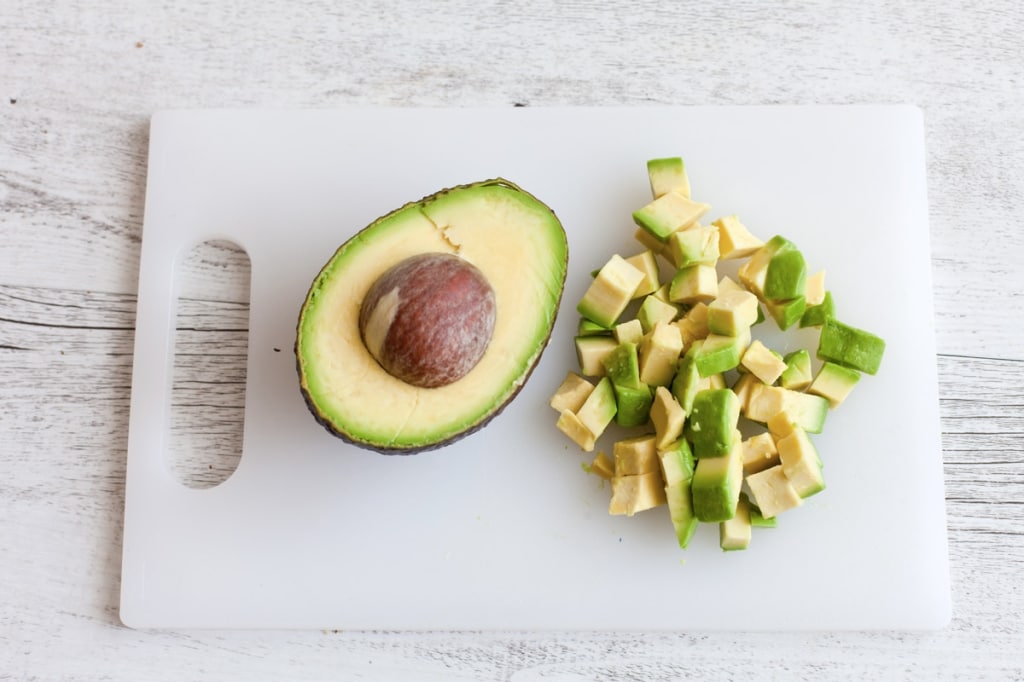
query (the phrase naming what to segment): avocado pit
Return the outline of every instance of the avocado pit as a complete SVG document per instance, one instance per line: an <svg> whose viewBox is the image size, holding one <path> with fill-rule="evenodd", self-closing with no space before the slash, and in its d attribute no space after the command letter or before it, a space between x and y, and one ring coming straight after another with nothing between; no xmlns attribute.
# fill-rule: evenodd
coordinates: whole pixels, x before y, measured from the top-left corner
<svg viewBox="0 0 1024 682"><path fill-rule="evenodd" d="M434 388L451 384L464 376L477 365L490 343L495 324L496 306L494 291L481 271L463 258L448 253L426 253L407 258L383 273L370 287L360 307L359 322L360 335L367 349L386 372L409 384L423 388Z"/></svg>

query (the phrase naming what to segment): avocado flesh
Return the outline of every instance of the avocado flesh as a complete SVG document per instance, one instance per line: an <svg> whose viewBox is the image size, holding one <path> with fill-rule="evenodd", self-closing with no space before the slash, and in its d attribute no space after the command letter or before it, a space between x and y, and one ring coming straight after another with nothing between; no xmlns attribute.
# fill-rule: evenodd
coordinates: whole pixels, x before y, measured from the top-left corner
<svg viewBox="0 0 1024 682"><path fill-rule="evenodd" d="M332 433L353 444L384 453L407 454L441 447L484 426L516 395L529 376L546 345L557 314L566 275L568 248L565 232L552 210L528 193L504 179L495 179L448 189L405 205L373 222L341 246L316 277L301 308L297 330L296 355L302 393L315 418ZM429 252L452 253L468 260L484 274L495 293L497 313L492 339L480 361L468 374L447 386L423 389L389 375L363 346L358 323L360 305L367 291L382 273L410 256Z"/></svg>

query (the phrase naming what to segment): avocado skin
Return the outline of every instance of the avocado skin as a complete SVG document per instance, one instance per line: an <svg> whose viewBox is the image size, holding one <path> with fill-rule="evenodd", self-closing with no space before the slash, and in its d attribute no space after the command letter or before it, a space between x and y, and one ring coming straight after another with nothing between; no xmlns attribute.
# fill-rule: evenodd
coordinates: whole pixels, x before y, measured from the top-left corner
<svg viewBox="0 0 1024 682"><path fill-rule="evenodd" d="M296 339L293 347L300 390L304 402L316 421L332 435L352 445L384 455L411 455L443 448L484 428L508 406L518 395L536 368L548 344L557 319L568 268L569 250L566 242L565 261L558 287L559 296L551 312L551 320L543 340L537 344L535 356L527 370L519 379L513 391L499 404L475 424L440 441L414 446L385 446L360 439L352 434L339 429L321 413L303 380L302 363L299 346L300 329L305 305L301 306L296 326ZM533 195L507 179L497 177L490 179L448 187L415 201L411 201L379 217L340 245L313 279L315 285L324 269L328 267L336 254L363 233L373 228L383 220L412 206L423 206L452 192L482 186L502 186L524 194L549 212L557 224L561 223L554 211L546 204Z"/></svg>

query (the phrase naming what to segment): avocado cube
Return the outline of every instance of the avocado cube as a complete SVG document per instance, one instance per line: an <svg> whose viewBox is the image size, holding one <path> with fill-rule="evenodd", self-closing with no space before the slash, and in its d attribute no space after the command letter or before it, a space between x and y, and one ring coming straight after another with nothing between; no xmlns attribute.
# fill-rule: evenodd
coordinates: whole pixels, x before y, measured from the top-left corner
<svg viewBox="0 0 1024 682"><path fill-rule="evenodd" d="M727 456L698 459L691 485L694 514L700 522L720 522L730 519L735 515L743 479L739 440L737 439Z"/></svg>
<svg viewBox="0 0 1024 682"><path fill-rule="evenodd" d="M660 241L665 242L672 233L684 229L699 220L711 207L707 204L694 201L675 190L667 192L632 214L634 222L640 227L646 230Z"/></svg>
<svg viewBox="0 0 1024 682"><path fill-rule="evenodd" d="M802 295L792 299L776 301L774 300L764 301L770 315L776 323L780 330L785 330L801 319L806 309L806 300Z"/></svg>
<svg viewBox="0 0 1024 682"><path fill-rule="evenodd" d="M650 419L654 425L657 438L657 448L663 448L667 447L682 435L686 418L686 414L669 390L663 386L655 388L655 396L650 411Z"/></svg>
<svg viewBox="0 0 1024 682"><path fill-rule="evenodd" d="M737 507L733 517L719 523L720 535L720 546L723 551L745 550L749 545L752 533L751 529L750 506L746 496L741 493L737 502Z"/></svg>
<svg viewBox="0 0 1024 682"><path fill-rule="evenodd" d="M779 357L769 349L759 340L754 340L742 355L741 362L741 367L745 368L765 384L770 385L774 384L785 370L787 366L783 359Z"/></svg>
<svg viewBox="0 0 1024 682"><path fill-rule="evenodd" d="M694 342L706 338L710 332L708 324L709 308L704 302L698 302L691 307L682 318L678 319L674 323L680 330L684 345L684 349L689 349Z"/></svg>
<svg viewBox="0 0 1024 682"><path fill-rule="evenodd" d="M604 359L613 352L619 345L612 336L576 336L575 345L578 363L581 373L586 376L604 376L606 372L604 365Z"/></svg>
<svg viewBox="0 0 1024 682"><path fill-rule="evenodd" d="M627 306L645 277L644 273L629 263L616 253L599 271L577 306L577 311L585 317L606 328L611 328Z"/></svg>
<svg viewBox="0 0 1024 682"><path fill-rule="evenodd" d="M679 313L678 308L673 304L663 301L653 295L648 295L643 301L639 310L638 309L636 319L640 322L643 333L649 332L660 322L668 323L673 321Z"/></svg>
<svg viewBox="0 0 1024 682"><path fill-rule="evenodd" d="M654 251L648 249L640 253L625 259L630 264L642 272L644 277L633 294L633 299L638 298L652 293L658 289L660 285L660 280L659 269Z"/></svg>
<svg viewBox="0 0 1024 682"><path fill-rule="evenodd" d="M761 386L765 385L755 376L749 373L740 373L732 388L733 391L737 396L740 402L741 414L745 416L747 415L750 396L755 386Z"/></svg>
<svg viewBox="0 0 1024 682"><path fill-rule="evenodd" d="M746 482L753 497L753 502L758 508L765 519L770 519L785 511L800 506L804 500L798 495L783 471L781 464L746 477Z"/></svg>
<svg viewBox="0 0 1024 682"><path fill-rule="evenodd" d="M613 336L619 344L628 342L636 344L640 344L643 334L645 333L639 320L633 319L628 321L617 324L613 329Z"/></svg>
<svg viewBox="0 0 1024 682"><path fill-rule="evenodd" d="M746 288L760 298L764 298L764 288L770 263L776 254L796 248L792 242L780 236L776 235L753 253L747 262L740 266L737 274Z"/></svg>
<svg viewBox="0 0 1024 682"><path fill-rule="evenodd" d="M686 355L679 362L676 374L671 385L671 390L674 396L687 415L691 414L693 402L698 392L701 378L697 369L695 358L691 355Z"/></svg>
<svg viewBox="0 0 1024 682"><path fill-rule="evenodd" d="M593 384L584 378L573 372L568 372L566 377L548 402L551 407L560 413L566 409L574 413L579 410L594 388Z"/></svg>
<svg viewBox="0 0 1024 682"><path fill-rule="evenodd" d="M813 433L821 433L830 406L827 400L819 396L761 384L752 385L743 415L751 420L765 424L778 413L785 412L790 422L799 425L807 431Z"/></svg>
<svg viewBox="0 0 1024 682"><path fill-rule="evenodd" d="M691 196L690 185L683 158L677 157L652 159L647 162L647 169L653 198L658 198L671 191L675 191L688 198Z"/></svg>
<svg viewBox="0 0 1024 682"><path fill-rule="evenodd" d="M666 485L665 492L670 514L670 518L675 531L679 547L685 549L694 535L698 525L698 520L694 512L690 478Z"/></svg>
<svg viewBox="0 0 1024 682"><path fill-rule="evenodd" d="M666 500L664 486L658 471L635 475L615 476L611 479L612 489L612 496L609 506L609 513L613 515L620 515L633 516L636 512L644 511L665 504Z"/></svg>
<svg viewBox="0 0 1024 682"><path fill-rule="evenodd" d="M835 317L835 308L832 296L830 291L826 291L822 302L816 305L810 305L809 303L800 319L799 327L803 328L807 327L822 326L826 320Z"/></svg>
<svg viewBox="0 0 1024 682"><path fill-rule="evenodd" d="M660 470L660 461L657 450L655 436L645 435L616 441L613 445L613 456L615 473L619 476L642 474Z"/></svg>
<svg viewBox="0 0 1024 682"><path fill-rule="evenodd" d="M777 527L777 517L765 518L759 509L755 506L751 505L750 510L750 518L751 526L756 527L774 528Z"/></svg>
<svg viewBox="0 0 1024 682"><path fill-rule="evenodd" d="M803 390L809 386L812 380L810 355L806 349L799 349L784 356L786 368L779 378L779 385L784 388L799 391Z"/></svg>
<svg viewBox="0 0 1024 682"><path fill-rule="evenodd" d="M825 271L821 270L807 277L806 282L805 289L803 293L809 307L821 304L824 300L826 292L825 283Z"/></svg>
<svg viewBox="0 0 1024 682"><path fill-rule="evenodd" d="M578 445L583 450L588 452L593 451L596 443L596 437L574 412L567 410L563 410L560 414L559 418L556 423L557 428L565 434Z"/></svg>
<svg viewBox="0 0 1024 682"><path fill-rule="evenodd" d="M860 378L860 373L856 370L825 361L809 388L808 392L824 397L829 401L831 407L834 408L841 404L853 389Z"/></svg>
<svg viewBox="0 0 1024 682"><path fill-rule="evenodd" d="M687 435L693 445L694 456L698 459L720 457L726 456L734 447L735 433L740 412L739 399L731 389L711 389L700 391L695 397L687 428Z"/></svg>
<svg viewBox="0 0 1024 682"><path fill-rule="evenodd" d="M678 482L691 480L694 472L695 460L688 442L685 438L680 438L666 447L658 451L663 479L668 487Z"/></svg>
<svg viewBox="0 0 1024 682"><path fill-rule="evenodd" d="M614 463L603 451L599 451L589 465L585 467L588 472L596 475L605 480L611 480L615 473L614 468Z"/></svg>
<svg viewBox="0 0 1024 682"><path fill-rule="evenodd" d="M605 369L605 373L615 385L628 388L640 388L641 384L639 369L638 351L636 343L621 343L612 351L603 357L601 361Z"/></svg>
<svg viewBox="0 0 1024 682"><path fill-rule="evenodd" d="M680 268L676 272L670 284L669 295L669 301L676 303L707 303L713 300L718 294L717 288L718 280L715 267L702 264L696 264Z"/></svg>
<svg viewBox="0 0 1024 682"><path fill-rule="evenodd" d="M686 229L672 233L667 240L669 260L678 268L696 264L701 264L714 266L719 258L719 242L718 231L716 227L695 225Z"/></svg>
<svg viewBox="0 0 1024 682"><path fill-rule="evenodd" d="M748 476L780 463L775 440L771 433L761 433L742 441L742 454L744 475Z"/></svg>
<svg viewBox="0 0 1024 682"><path fill-rule="evenodd" d="M612 384L616 399L616 408L615 421L619 426L628 427L640 426L648 422L650 410L653 400L653 393L647 385L641 383L639 387L633 388Z"/></svg>
<svg viewBox="0 0 1024 682"><path fill-rule="evenodd" d="M749 330L738 336L723 336L712 334L705 338L695 356L698 371L701 376L705 377L735 369L739 364L743 353L750 343L750 335Z"/></svg>
<svg viewBox="0 0 1024 682"><path fill-rule="evenodd" d="M806 498L823 490L825 486L820 457L805 431L797 425L791 434L781 439L777 443L781 465L784 473L798 496L802 498Z"/></svg>
<svg viewBox="0 0 1024 682"><path fill-rule="evenodd" d="M581 317L578 322L577 331L577 336L606 336L610 334L610 330L584 317Z"/></svg>
<svg viewBox="0 0 1024 682"><path fill-rule="evenodd" d="M718 219L712 223L719 231L720 259L734 259L746 257L752 254L765 243L754 235L739 221L738 216L732 215Z"/></svg>
<svg viewBox="0 0 1024 682"><path fill-rule="evenodd" d="M707 323L710 332L718 335L729 336L739 336L743 330L749 330L756 320L759 307L757 298L749 292L741 289L732 290L729 284L723 286L724 282L733 283L727 277L719 282L718 288L719 294L707 307L708 312Z"/></svg>
<svg viewBox="0 0 1024 682"><path fill-rule="evenodd" d="M658 255L662 256L671 261L668 252L668 247L667 242L662 241L657 237L642 227L637 227L634 233L634 238L645 248Z"/></svg>
<svg viewBox="0 0 1024 682"><path fill-rule="evenodd" d="M885 341L869 332L847 325L832 318L827 318L822 327L817 354L818 358L874 375L879 368L885 349Z"/></svg>
<svg viewBox="0 0 1024 682"><path fill-rule="evenodd" d="M775 253L769 263L766 273L763 293L765 298L769 300L786 300L805 296L807 273L806 262L801 252L796 247Z"/></svg>
<svg viewBox="0 0 1024 682"><path fill-rule="evenodd" d="M766 423L770 435L776 442L781 439L788 436L794 432L796 425L790 415L785 410L772 416Z"/></svg>
<svg viewBox="0 0 1024 682"><path fill-rule="evenodd" d="M682 339L679 329L674 325L666 323L658 323L650 333L645 336L639 348L640 376L641 381L651 386L661 386L668 385L674 377L682 348Z"/></svg>
<svg viewBox="0 0 1024 682"><path fill-rule="evenodd" d="M615 415L616 409L616 401L612 385L608 377L603 377L595 387L584 403L576 413L579 420L595 437L600 437Z"/></svg>

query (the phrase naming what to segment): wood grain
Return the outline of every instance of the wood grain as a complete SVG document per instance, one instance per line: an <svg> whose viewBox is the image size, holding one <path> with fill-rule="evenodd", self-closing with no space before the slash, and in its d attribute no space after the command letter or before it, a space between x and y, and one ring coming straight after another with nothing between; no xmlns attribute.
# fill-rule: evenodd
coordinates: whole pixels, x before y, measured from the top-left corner
<svg viewBox="0 0 1024 682"><path fill-rule="evenodd" d="M1017 2L961 3L812 2L768 5L751 0L714 3L488 1L339 3L147 3L67 1L13 4L0 14L0 679L199 679L636 680L696 678L742 679L1024 679L1024 363L1024 123L1023 52L1024 10ZM921 105L926 117L934 297L954 611L951 627L936 633L534 633L136 632L117 623L121 523L137 278L144 209L149 115L165 107L274 107L820 103L906 103ZM174 427L187 452L177 472L200 486L217 482L230 470L244 375L245 286L222 276L239 264L230 250L214 246L184 273L192 288L179 305L175 404L183 410Z"/></svg>

